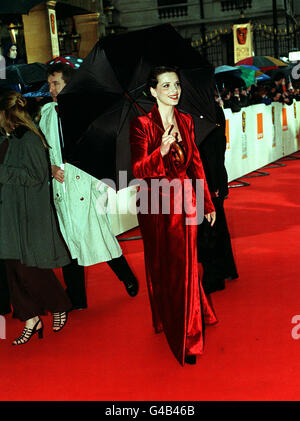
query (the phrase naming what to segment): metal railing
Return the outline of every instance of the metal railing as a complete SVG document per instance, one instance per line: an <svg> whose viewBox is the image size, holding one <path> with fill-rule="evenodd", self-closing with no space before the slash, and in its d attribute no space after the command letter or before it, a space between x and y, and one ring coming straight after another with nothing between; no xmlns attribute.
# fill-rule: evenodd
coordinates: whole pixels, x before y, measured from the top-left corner
<svg viewBox="0 0 300 421"><path fill-rule="evenodd" d="M188 6L186 1L184 2L180 0L180 4L179 2L175 2L171 5L163 4L161 4L165 2L159 2L158 0L158 7L157 7L159 19L166 19L179 18L188 16Z"/></svg>

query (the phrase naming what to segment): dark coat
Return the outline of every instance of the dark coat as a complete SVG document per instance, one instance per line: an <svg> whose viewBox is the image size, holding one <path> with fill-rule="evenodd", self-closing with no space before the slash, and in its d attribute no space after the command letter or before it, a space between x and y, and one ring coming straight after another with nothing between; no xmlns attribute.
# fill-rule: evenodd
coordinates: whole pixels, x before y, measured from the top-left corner
<svg viewBox="0 0 300 421"><path fill-rule="evenodd" d="M216 120L217 126L205 139L199 146L199 150L205 173L209 189L211 193L218 191L219 193L219 197L225 198L228 194L228 178L225 166L226 137L225 134L225 117L222 108L217 104L215 105L216 113Z"/></svg>
<svg viewBox="0 0 300 421"><path fill-rule="evenodd" d="M39 137L31 131L21 128L9 136L9 145L3 162L0 166L0 259L19 259L24 265L42 268L55 268L60 267L70 262L69 255L64 243L59 233L56 218L50 202L49 179L49 166L46 151ZM4 141L5 137L1 135L0 144Z"/></svg>
<svg viewBox="0 0 300 421"><path fill-rule="evenodd" d="M228 194L228 179L225 164L226 139L225 132L225 119L223 109L215 103L216 107L217 126L198 147L203 165L209 189L212 195L212 200L215 207L216 215L216 222L212 228L205 218L203 223L198 226L197 246L198 256L198 261L202 263L203 269L203 277L202 282L205 293L209 294L225 287L225 279L230 278L234 279L238 277L231 245L231 241L223 205L224 199ZM215 192L219 192L216 198Z"/></svg>

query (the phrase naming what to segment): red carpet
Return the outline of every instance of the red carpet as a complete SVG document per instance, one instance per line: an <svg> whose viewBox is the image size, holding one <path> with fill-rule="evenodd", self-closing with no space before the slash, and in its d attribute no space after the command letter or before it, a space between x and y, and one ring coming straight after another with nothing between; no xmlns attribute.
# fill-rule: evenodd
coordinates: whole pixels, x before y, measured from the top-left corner
<svg viewBox="0 0 300 421"><path fill-rule="evenodd" d="M226 210L240 279L226 283L226 289L212 295L215 310L219 319L219 324L207 328L205 352L195 366L180 366L170 351L163 334L158 335L153 332L144 273L142 240L120 242L125 254L140 280L141 289L137 298L129 298L124 288L105 263L87 269L89 309L70 313L68 326L55 335L51 329L51 317L44 317L45 326L44 339L39 341L36 336L26 345L18 347L11 346L12 340L20 334L23 325L18 321L7 316L7 340L0 340L0 364L1 400L242 400L298 400L300 383L300 340L292 338L292 317L300 313L300 284L299 280L300 244L300 189L299 182L300 160L287 162L286 167L267 170L271 176L250 179L251 186L230 189L230 196L226 203ZM138 230L133 230L128 236L140 235Z"/></svg>

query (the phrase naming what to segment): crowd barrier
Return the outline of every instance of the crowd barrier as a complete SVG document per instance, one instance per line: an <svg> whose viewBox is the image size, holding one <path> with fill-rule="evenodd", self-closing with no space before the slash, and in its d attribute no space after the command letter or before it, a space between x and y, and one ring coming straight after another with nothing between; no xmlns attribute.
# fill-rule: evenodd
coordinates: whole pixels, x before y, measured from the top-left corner
<svg viewBox="0 0 300 421"><path fill-rule="evenodd" d="M268 164L293 153L298 150L298 144L296 135L300 128L300 101L294 101L292 105L284 105L280 103L273 103L269 105L261 104L242 108L240 112L232 113L231 109L225 109L224 112L226 120L226 134L227 144L225 156L225 164L228 174L228 182L236 180L245 175L259 169ZM130 204L135 201L136 187L129 187L116 193L113 189L109 188L109 208L111 212L111 223L114 234L118 235L138 226L137 216L128 211Z"/></svg>
<svg viewBox="0 0 300 421"><path fill-rule="evenodd" d="M289 105L284 105L280 103L273 103L269 105L260 104L243 108L240 112L234 113L229 109L224 110L226 121L226 131L227 145L225 157L225 165L227 170L229 182L237 179L268 164L297 151L298 147L296 135L300 127L300 102L294 100L293 104Z"/></svg>

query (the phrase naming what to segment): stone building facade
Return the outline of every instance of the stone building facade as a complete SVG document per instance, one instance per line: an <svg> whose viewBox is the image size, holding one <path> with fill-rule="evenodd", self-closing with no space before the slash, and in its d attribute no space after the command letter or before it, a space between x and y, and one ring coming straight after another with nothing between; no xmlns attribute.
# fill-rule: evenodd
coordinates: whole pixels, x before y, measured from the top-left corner
<svg viewBox="0 0 300 421"><path fill-rule="evenodd" d="M233 64L233 45L232 24L250 21L252 24L255 55L286 56L291 49L300 47L300 36L298 22L300 14L300 2L291 0L276 0L277 11L274 15L272 0L156 0L114 0L113 3L118 13L116 24L123 30L131 31L165 23L171 23L182 36L191 41L192 45L205 55L214 65Z"/></svg>
<svg viewBox="0 0 300 421"><path fill-rule="evenodd" d="M49 40L49 25L47 25L47 9L51 3L55 5L61 53L65 53L77 55L83 59L100 37L106 34L137 30L165 23L171 23L182 36L190 41L192 45L208 58L210 62L217 66L223 64L233 64L233 43L232 24L251 21L253 34L254 51L256 55L285 56L293 49L300 49L300 29L298 23L300 15L300 0L157 0L58 0L45 2L36 7L27 15L13 16L14 22L19 28L19 39L20 49L27 53L27 61L44 61L51 55ZM7 41L9 37L8 27L10 17L0 15L0 40ZM273 8L276 2L276 14ZM76 45L76 35L79 41Z"/></svg>

